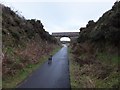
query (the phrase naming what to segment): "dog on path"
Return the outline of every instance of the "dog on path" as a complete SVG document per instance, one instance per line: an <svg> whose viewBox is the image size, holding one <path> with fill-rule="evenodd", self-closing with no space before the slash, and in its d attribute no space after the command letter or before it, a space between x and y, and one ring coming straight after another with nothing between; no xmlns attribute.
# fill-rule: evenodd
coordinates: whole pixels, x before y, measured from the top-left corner
<svg viewBox="0 0 120 90"><path fill-rule="evenodd" d="M52 61L52 55L50 55L50 57L48 59L48 63L49 65Z"/></svg>

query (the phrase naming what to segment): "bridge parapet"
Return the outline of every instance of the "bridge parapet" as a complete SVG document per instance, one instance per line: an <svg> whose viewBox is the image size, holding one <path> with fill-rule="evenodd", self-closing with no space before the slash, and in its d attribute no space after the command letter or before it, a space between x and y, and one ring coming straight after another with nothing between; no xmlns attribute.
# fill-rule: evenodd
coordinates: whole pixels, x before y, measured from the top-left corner
<svg viewBox="0 0 120 90"><path fill-rule="evenodd" d="M56 32L51 34L53 35L51 36L60 37L70 37L79 36L79 32Z"/></svg>

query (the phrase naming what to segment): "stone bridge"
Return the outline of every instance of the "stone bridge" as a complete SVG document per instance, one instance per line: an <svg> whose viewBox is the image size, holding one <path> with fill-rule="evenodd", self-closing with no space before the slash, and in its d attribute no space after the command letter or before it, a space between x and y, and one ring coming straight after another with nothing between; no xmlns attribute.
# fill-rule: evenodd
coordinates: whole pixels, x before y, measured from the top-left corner
<svg viewBox="0 0 120 90"><path fill-rule="evenodd" d="M70 39L72 43L77 41L78 35L79 37L79 32L53 32L52 35L53 36L56 38L59 43L61 41L59 40L63 37L67 37L70 38Z"/></svg>

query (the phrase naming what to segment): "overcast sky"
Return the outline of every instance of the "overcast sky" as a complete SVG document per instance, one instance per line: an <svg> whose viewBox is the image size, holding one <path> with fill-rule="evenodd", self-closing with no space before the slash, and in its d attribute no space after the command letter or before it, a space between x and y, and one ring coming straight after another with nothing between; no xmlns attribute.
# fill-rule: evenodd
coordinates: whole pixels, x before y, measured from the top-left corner
<svg viewBox="0 0 120 90"><path fill-rule="evenodd" d="M85 27L87 23L89 20L93 20L95 21L99 19L105 12L111 9L114 4L114 2L117 0L49 0L49 3L48 0L13 0L1 0L1 3L3 3L8 6L15 10L18 10L20 14L24 16L27 19L39 19L43 23L45 30L49 32L51 34L53 32L79 32L79 28L81 27Z"/></svg>

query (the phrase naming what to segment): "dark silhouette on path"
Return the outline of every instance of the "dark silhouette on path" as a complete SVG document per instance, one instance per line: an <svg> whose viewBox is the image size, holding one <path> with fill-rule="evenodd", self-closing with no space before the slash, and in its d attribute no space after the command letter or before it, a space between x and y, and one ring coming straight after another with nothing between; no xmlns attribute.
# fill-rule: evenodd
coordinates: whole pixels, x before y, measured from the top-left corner
<svg viewBox="0 0 120 90"><path fill-rule="evenodd" d="M63 48L52 57L52 61L51 64L47 64L49 63L47 62L40 67L29 77L22 83L17 87L20 88L70 88L69 72L69 66L68 59L67 46L64 46Z"/></svg>

